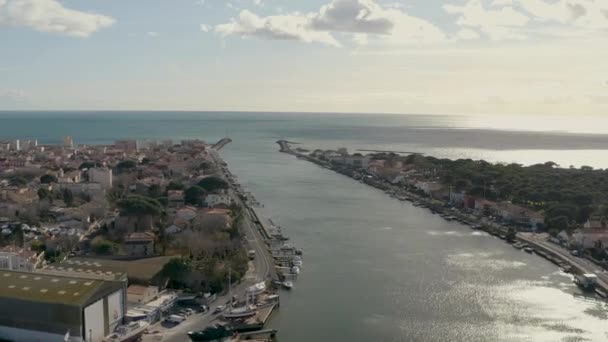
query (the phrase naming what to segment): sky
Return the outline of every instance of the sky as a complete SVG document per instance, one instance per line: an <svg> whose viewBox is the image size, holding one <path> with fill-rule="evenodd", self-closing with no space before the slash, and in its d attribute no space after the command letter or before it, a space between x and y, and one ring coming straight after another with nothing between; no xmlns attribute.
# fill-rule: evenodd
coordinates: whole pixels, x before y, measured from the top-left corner
<svg viewBox="0 0 608 342"><path fill-rule="evenodd" d="M184 110L346 112L431 114L476 114L485 115L518 114L597 115L608 114L608 0L228 0L0 0L0 110Z"/></svg>

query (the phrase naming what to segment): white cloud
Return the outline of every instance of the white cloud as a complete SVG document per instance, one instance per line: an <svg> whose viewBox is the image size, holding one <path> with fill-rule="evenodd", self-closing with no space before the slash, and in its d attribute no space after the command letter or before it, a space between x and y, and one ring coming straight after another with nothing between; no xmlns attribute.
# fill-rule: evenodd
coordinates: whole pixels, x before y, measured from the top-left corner
<svg viewBox="0 0 608 342"><path fill-rule="evenodd" d="M148 36L154 38L159 36L159 33L154 31L150 31L146 33Z"/></svg>
<svg viewBox="0 0 608 342"><path fill-rule="evenodd" d="M310 15L310 25L312 29L326 31L331 31L378 34L390 34L395 24L388 15L386 11L372 0L335 0L330 3L321 7L320 12Z"/></svg>
<svg viewBox="0 0 608 342"><path fill-rule="evenodd" d="M384 8L373 0L333 0L321 7L319 11L305 14L297 13L261 17L247 10L241 11L238 17L231 19L229 23L217 25L215 31L225 36L234 34L245 37L250 36L271 39L298 40L308 42L316 42L334 46L341 46L333 34L351 35L354 42L360 45L365 44L372 38L383 43L401 44L415 42L435 42L444 40L445 36L442 31L428 21L409 15L405 12L393 6Z"/></svg>
<svg viewBox="0 0 608 342"><path fill-rule="evenodd" d="M87 37L93 33L103 28L111 26L116 20L112 18L104 15L68 9L56 0L0 0L0 25L31 28L41 32L46 32L63 34L78 37Z"/></svg>
<svg viewBox="0 0 608 342"><path fill-rule="evenodd" d="M254 5L258 6L262 6L263 4L263 0L253 0Z"/></svg>
<svg viewBox="0 0 608 342"><path fill-rule="evenodd" d="M208 32L213 28L210 26L205 24L201 24L200 26L200 30L203 32Z"/></svg>
<svg viewBox="0 0 608 342"><path fill-rule="evenodd" d="M521 28L525 27L530 21L530 17L517 10L510 6L506 6L498 9L490 9L486 8L481 0L469 0L465 5L459 5L447 4L443 6L444 10L450 14L459 15L457 23L460 26L478 29L489 36L493 40L518 39L524 39L527 37L522 32Z"/></svg>
<svg viewBox="0 0 608 342"><path fill-rule="evenodd" d="M224 36L231 35L238 35L244 37L254 37L278 40L293 40L307 42L309 43L314 42L321 43L332 46L340 46L337 40L330 34L326 32L313 31L308 28L308 21L306 17L295 15L280 15L264 17L260 17L253 13L247 10L242 10L237 18L231 19L229 23L222 24L215 26L214 30L218 33Z"/></svg>

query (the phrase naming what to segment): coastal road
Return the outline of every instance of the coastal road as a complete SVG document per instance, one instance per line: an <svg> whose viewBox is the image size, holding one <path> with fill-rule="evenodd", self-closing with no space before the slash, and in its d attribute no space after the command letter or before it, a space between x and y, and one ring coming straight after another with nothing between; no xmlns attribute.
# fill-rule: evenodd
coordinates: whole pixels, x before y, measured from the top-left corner
<svg viewBox="0 0 608 342"><path fill-rule="evenodd" d="M247 273L241 283L237 285L233 285L232 294L240 298L244 298L248 287L256 283L267 280L271 277L272 267L274 262L267 249L263 239L248 209L248 207L236 194L233 198L235 202L243 208L243 218L240 229L244 233L248 248L254 250L256 254L255 258L249 266L254 266ZM217 323L220 314L212 314L213 310L219 305L223 305L229 301L230 295L226 294L217 298L215 302L210 306L210 310L206 313L198 313L187 318L187 320L176 326L169 328L164 328L159 323L149 328L149 332L160 331L156 334L152 334L144 335L142 342L184 342L189 341L187 334L190 331L196 331ZM212 152L212 156L215 162L222 171L222 177L231 184L233 188L235 187L232 176L225 170L221 166L221 158Z"/></svg>

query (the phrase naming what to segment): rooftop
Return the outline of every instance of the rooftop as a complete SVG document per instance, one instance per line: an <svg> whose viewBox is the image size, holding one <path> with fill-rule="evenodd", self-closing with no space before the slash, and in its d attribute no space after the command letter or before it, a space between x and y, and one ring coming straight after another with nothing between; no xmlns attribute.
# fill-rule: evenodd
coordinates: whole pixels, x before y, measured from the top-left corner
<svg viewBox="0 0 608 342"><path fill-rule="evenodd" d="M128 276L130 282L134 280L139 280L145 282L149 282L159 274L166 263L174 257L164 256L162 257L157 257L134 260L114 260L110 259L80 258L71 258L57 265L65 268L82 269L86 271L90 270L97 273L103 273L112 272L118 279L125 274Z"/></svg>
<svg viewBox="0 0 608 342"><path fill-rule="evenodd" d="M79 305L83 303L92 296L103 286L104 282L100 280L95 280L44 274L2 270L0 273L0 298L11 298L23 300L72 305Z"/></svg>

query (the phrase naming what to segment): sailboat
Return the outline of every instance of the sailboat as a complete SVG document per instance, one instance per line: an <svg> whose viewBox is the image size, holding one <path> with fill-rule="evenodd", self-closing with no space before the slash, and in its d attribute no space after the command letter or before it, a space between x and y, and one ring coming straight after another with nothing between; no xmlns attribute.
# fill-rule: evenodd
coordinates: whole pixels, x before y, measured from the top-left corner
<svg viewBox="0 0 608 342"><path fill-rule="evenodd" d="M230 302L229 309L222 314L223 317L227 319L237 319L251 317L257 314L257 311L255 306L249 304L249 294L247 297L247 302L245 306L234 308L232 299L231 290L231 269L229 269L229 295L231 299Z"/></svg>

